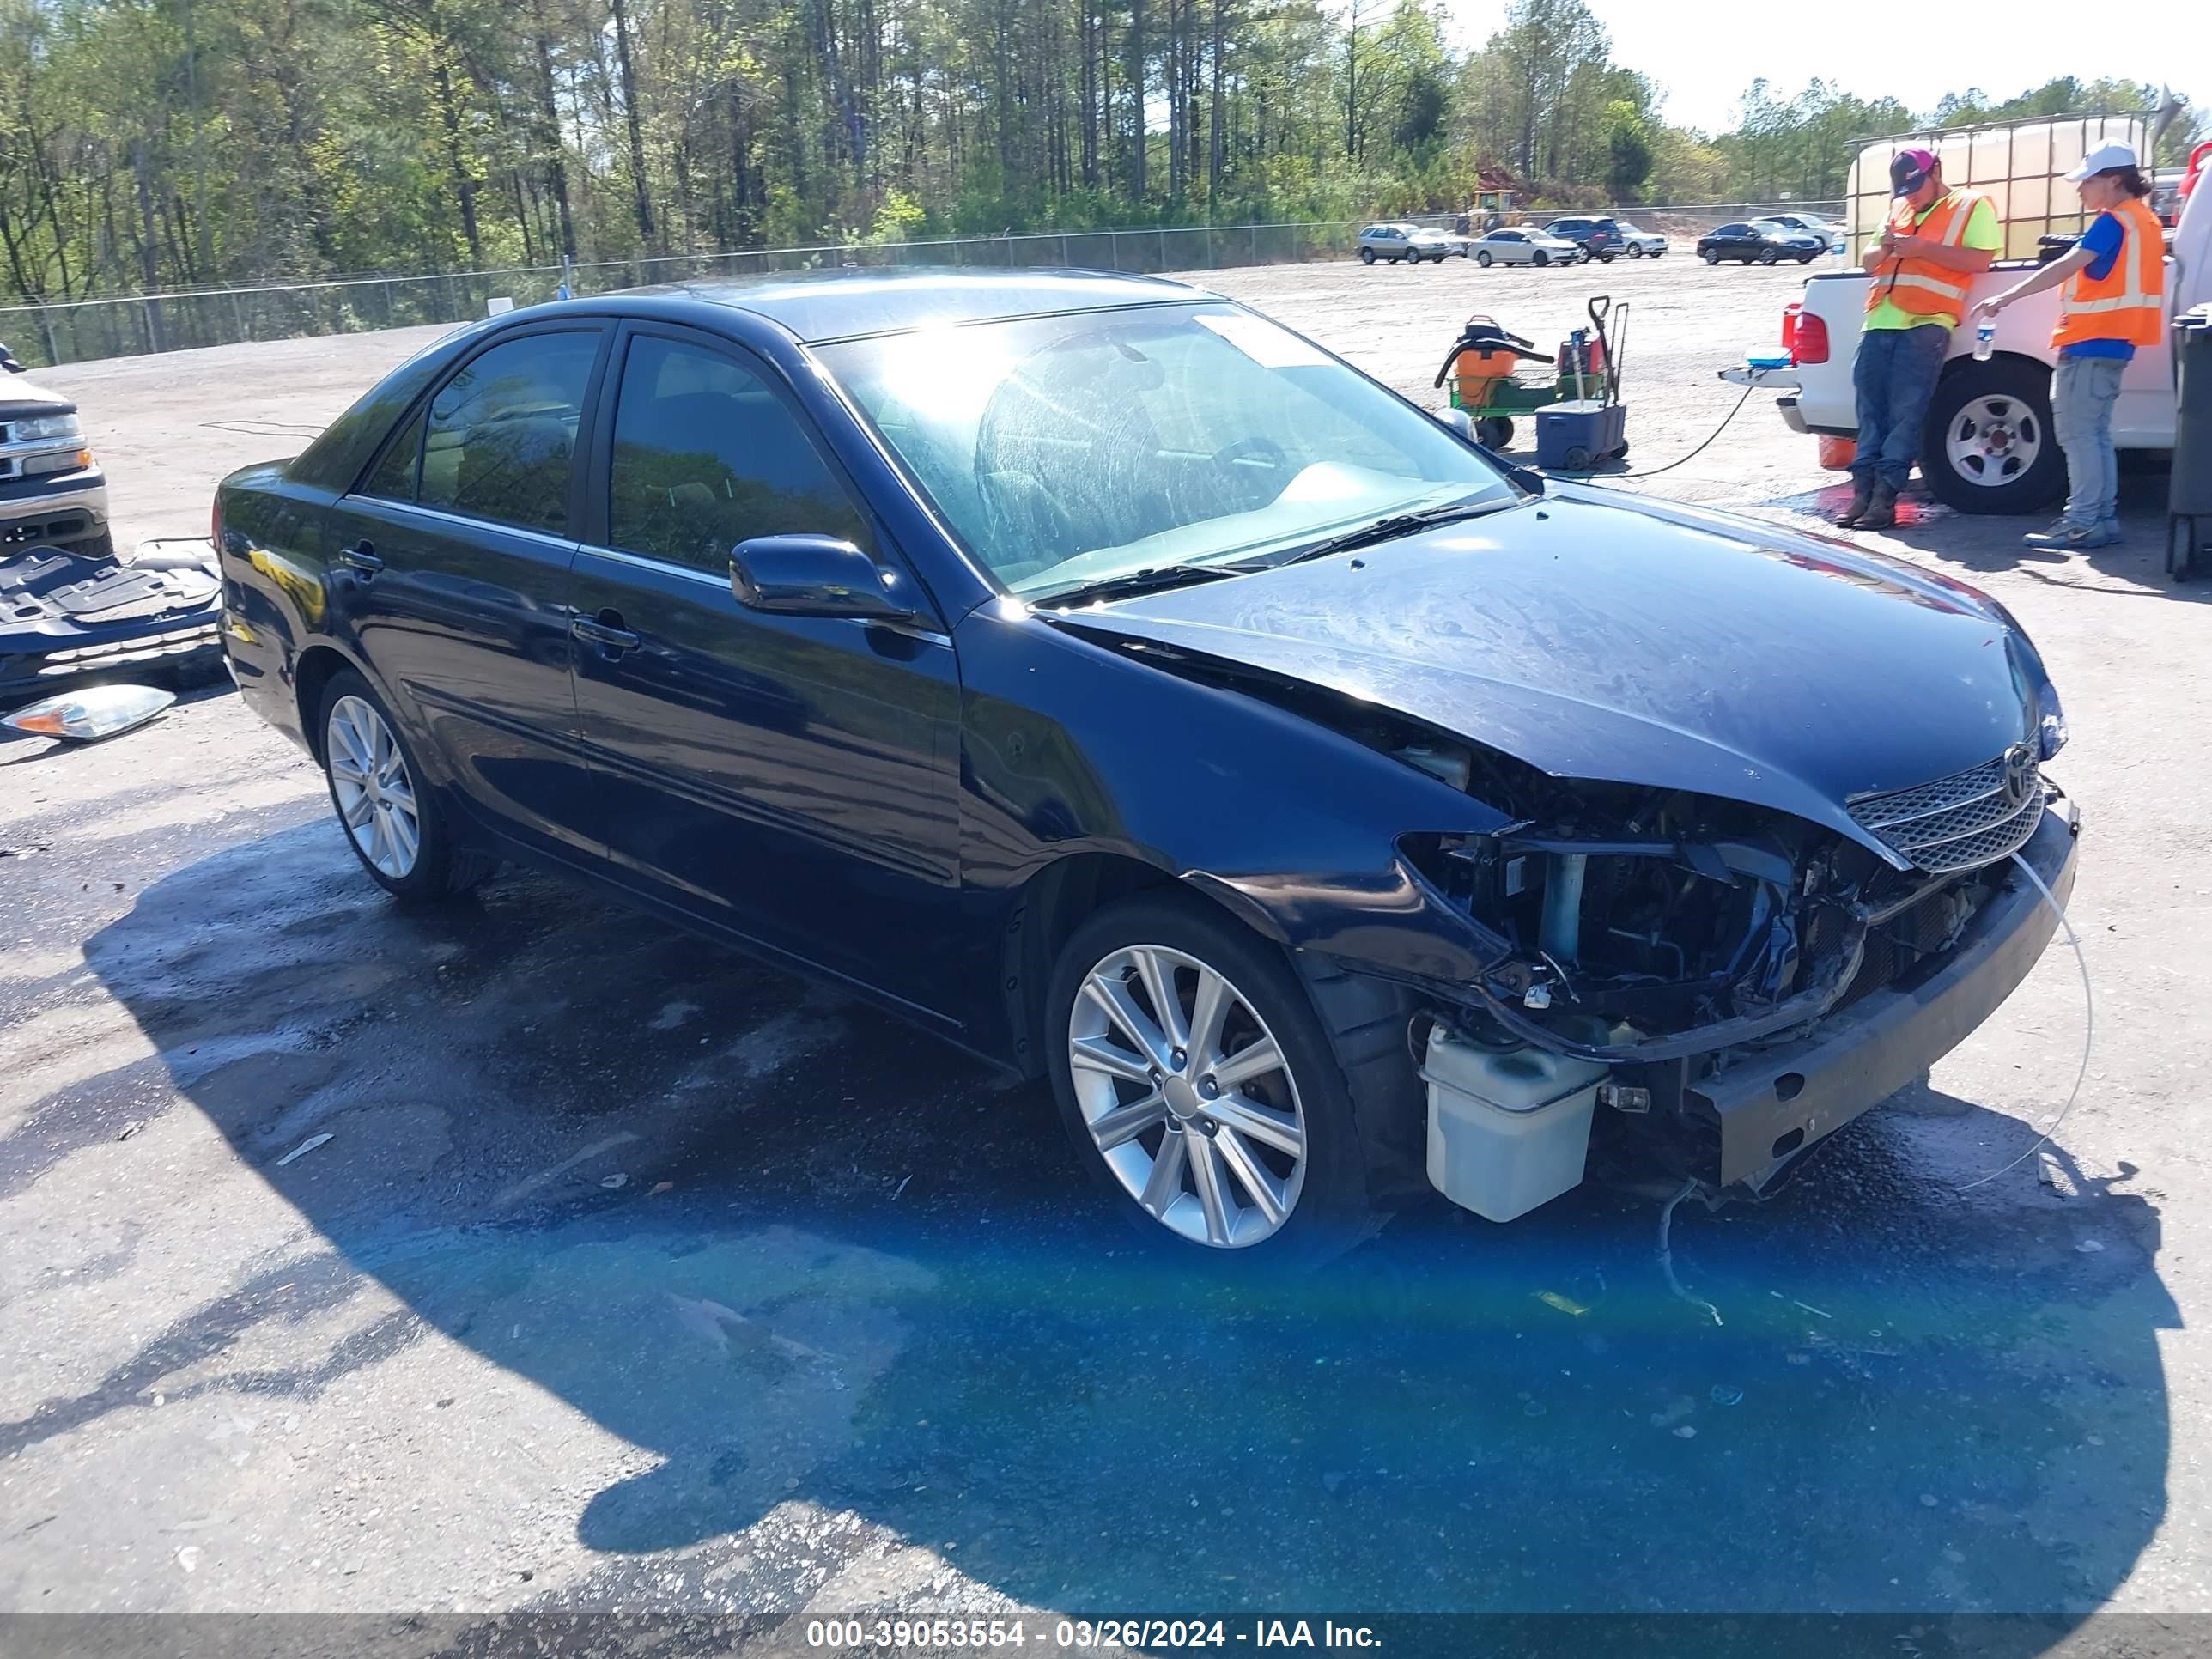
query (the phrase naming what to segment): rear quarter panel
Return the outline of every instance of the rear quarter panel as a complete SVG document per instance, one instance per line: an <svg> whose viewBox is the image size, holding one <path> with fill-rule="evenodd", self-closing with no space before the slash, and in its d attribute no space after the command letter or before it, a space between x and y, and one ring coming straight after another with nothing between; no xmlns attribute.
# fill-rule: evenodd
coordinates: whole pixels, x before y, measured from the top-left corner
<svg viewBox="0 0 2212 1659"><path fill-rule="evenodd" d="M295 694L297 661L311 644L329 643L328 569L331 496L326 489L293 483L285 477L285 463L273 462L243 470L223 481L216 494L222 526L218 548L223 586L224 643L241 694L256 713L303 746L307 746Z"/></svg>

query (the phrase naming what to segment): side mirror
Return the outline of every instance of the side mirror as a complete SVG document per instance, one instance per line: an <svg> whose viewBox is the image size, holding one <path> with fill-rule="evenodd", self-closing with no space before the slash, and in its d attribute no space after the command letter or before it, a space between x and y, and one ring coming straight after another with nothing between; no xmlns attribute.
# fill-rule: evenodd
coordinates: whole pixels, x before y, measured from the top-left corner
<svg viewBox="0 0 2212 1659"><path fill-rule="evenodd" d="M915 609L894 596L876 562L850 542L821 534L789 534L750 538L735 548L730 562L731 588L737 600L752 610L777 614L844 618L891 623L915 620Z"/></svg>
<svg viewBox="0 0 2212 1659"><path fill-rule="evenodd" d="M1474 420L1464 409L1451 407L1431 411L1435 418L1470 444L1478 442Z"/></svg>

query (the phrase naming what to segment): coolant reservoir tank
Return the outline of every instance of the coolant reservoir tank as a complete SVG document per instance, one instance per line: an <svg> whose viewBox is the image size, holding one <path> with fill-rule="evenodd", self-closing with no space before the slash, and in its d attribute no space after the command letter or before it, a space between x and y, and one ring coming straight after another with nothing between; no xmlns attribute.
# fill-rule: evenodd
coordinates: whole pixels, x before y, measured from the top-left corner
<svg viewBox="0 0 2212 1659"><path fill-rule="evenodd" d="M1581 1183L1599 1085L1611 1069L1602 1064L1565 1058L1529 1046L1493 1050L1438 1029L1431 1036L1422 1074L1428 1088L1426 1170L1431 1183L1454 1203L1496 1222L1510 1221ZM1602 1028L1593 1032L1592 1041L1605 1041Z"/></svg>

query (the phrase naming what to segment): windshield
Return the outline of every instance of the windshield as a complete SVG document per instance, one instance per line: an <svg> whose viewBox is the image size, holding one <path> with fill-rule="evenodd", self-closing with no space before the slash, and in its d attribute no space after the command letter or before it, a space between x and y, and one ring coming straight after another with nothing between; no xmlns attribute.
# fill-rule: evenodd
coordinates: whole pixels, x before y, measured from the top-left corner
<svg viewBox="0 0 2212 1659"><path fill-rule="evenodd" d="M967 547L1012 591L1036 597L1162 566L1241 561L1292 551L1391 514L1448 505L1515 499L1519 492L1492 466L1436 421L1273 323L1223 303L1047 317L908 333L819 347L819 357L920 483Z"/></svg>

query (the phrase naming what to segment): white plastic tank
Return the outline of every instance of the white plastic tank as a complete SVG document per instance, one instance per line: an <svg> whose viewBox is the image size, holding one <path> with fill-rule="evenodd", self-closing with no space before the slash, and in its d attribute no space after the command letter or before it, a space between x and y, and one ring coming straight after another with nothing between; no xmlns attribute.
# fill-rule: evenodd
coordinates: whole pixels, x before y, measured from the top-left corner
<svg viewBox="0 0 2212 1659"><path fill-rule="evenodd" d="M1422 1075L1428 1086L1426 1166L1429 1181L1452 1202L1496 1222L1510 1221L1581 1183L1599 1085L1611 1069L1601 1064L1568 1059L1531 1047L1492 1050L1437 1029L1431 1033Z"/></svg>
<svg viewBox="0 0 2212 1659"><path fill-rule="evenodd" d="M2078 235L2087 224L2075 187L2063 178L2087 153L2107 143L2126 143L2142 156L2148 145L2148 118L2138 115L2038 118L1949 131L1931 131L1881 139L1863 148L1851 165L1846 188L1847 252L1855 260L1880 232L1891 208L1888 166L1898 150L1917 147L1934 149L1941 162L1945 183L1990 197L2006 232L2001 258L2035 258L2041 235Z"/></svg>

